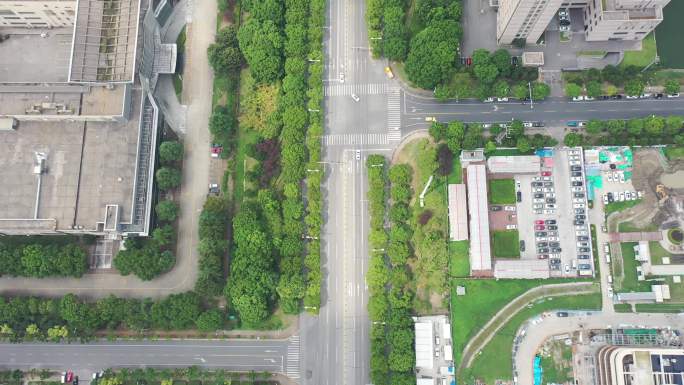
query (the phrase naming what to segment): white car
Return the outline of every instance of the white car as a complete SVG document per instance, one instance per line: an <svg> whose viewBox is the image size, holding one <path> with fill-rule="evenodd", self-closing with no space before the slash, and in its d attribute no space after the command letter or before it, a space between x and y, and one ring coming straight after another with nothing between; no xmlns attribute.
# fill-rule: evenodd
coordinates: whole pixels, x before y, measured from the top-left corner
<svg viewBox="0 0 684 385"><path fill-rule="evenodd" d="M555 212L555 210L553 209L548 209L548 208L544 210L544 214L554 214Z"/></svg>
<svg viewBox="0 0 684 385"><path fill-rule="evenodd" d="M539 215L543 213L544 212L540 209L536 209L538 210L534 210L534 214Z"/></svg>
<svg viewBox="0 0 684 385"><path fill-rule="evenodd" d="M610 173L607 173L607 178L608 182L613 182L613 177L612 173L608 172Z"/></svg>
<svg viewBox="0 0 684 385"><path fill-rule="evenodd" d="M571 181L583 181L582 177L571 177Z"/></svg>
<svg viewBox="0 0 684 385"><path fill-rule="evenodd" d="M487 129L491 128L492 124L488 123L483 123L482 126L484 129Z"/></svg>
<svg viewBox="0 0 684 385"><path fill-rule="evenodd" d="M533 127L533 123L531 122L525 122L523 123L524 127L529 128Z"/></svg>
<svg viewBox="0 0 684 385"><path fill-rule="evenodd" d="M356 94L352 93L351 95L352 99L356 102L359 102L360 100L360 99Z"/></svg>
<svg viewBox="0 0 684 385"><path fill-rule="evenodd" d="M513 224L508 224L510 225L506 225L506 229L509 230L513 230L517 229L517 225Z"/></svg>
<svg viewBox="0 0 684 385"><path fill-rule="evenodd" d="M487 103L491 103L495 101L496 100L492 97L489 97L485 99L484 102Z"/></svg>
<svg viewBox="0 0 684 385"><path fill-rule="evenodd" d="M586 230L577 230L576 233L577 236L586 236L588 234Z"/></svg>
<svg viewBox="0 0 684 385"><path fill-rule="evenodd" d="M583 187L579 186L574 186L576 187L572 187L572 192L582 192L584 191Z"/></svg>
<svg viewBox="0 0 684 385"><path fill-rule="evenodd" d="M582 101L584 100L584 96L582 95L578 95L580 96L576 96L571 99L574 101Z"/></svg>
<svg viewBox="0 0 684 385"><path fill-rule="evenodd" d="M603 201L604 205L607 205L609 202L608 197L607 195L603 195Z"/></svg>
<svg viewBox="0 0 684 385"><path fill-rule="evenodd" d="M552 188L545 188L542 190L546 193L554 192L554 189Z"/></svg>
<svg viewBox="0 0 684 385"><path fill-rule="evenodd" d="M554 193L546 193L545 196L547 198L556 198L556 194Z"/></svg>
<svg viewBox="0 0 684 385"><path fill-rule="evenodd" d="M360 150L356 150L355 153L355 158L356 160L360 160L361 158L361 152Z"/></svg>
<svg viewBox="0 0 684 385"><path fill-rule="evenodd" d="M585 100L588 101L594 101L595 99L594 97L586 96L585 95Z"/></svg>
<svg viewBox="0 0 684 385"><path fill-rule="evenodd" d="M573 205L573 208L585 208L585 204L583 203L577 203Z"/></svg>
<svg viewBox="0 0 684 385"><path fill-rule="evenodd" d="M583 198L573 198L573 203L582 203L584 202Z"/></svg>
<svg viewBox="0 0 684 385"><path fill-rule="evenodd" d="M543 189L541 188L535 188L534 187L533 192L538 193L543 192Z"/></svg>
<svg viewBox="0 0 684 385"><path fill-rule="evenodd" d="M508 97L504 97L502 98L498 98L498 102L508 102L509 100L509 98Z"/></svg>
<svg viewBox="0 0 684 385"><path fill-rule="evenodd" d="M645 93L641 95L640 98L648 98L652 97L652 94L650 93Z"/></svg>
<svg viewBox="0 0 684 385"><path fill-rule="evenodd" d="M640 199L643 197L643 193L642 191L638 191L637 194L637 198Z"/></svg>
<svg viewBox="0 0 684 385"><path fill-rule="evenodd" d="M534 200L533 198L533 203L544 203L544 199L540 198L535 198Z"/></svg>
<svg viewBox="0 0 684 385"><path fill-rule="evenodd" d="M626 95L626 99L638 99L639 97L640 96L630 95Z"/></svg>
<svg viewBox="0 0 684 385"><path fill-rule="evenodd" d="M516 207L514 206L505 206L504 209L506 211L516 211Z"/></svg>
<svg viewBox="0 0 684 385"><path fill-rule="evenodd" d="M632 200L632 193L628 191L625 191L625 200Z"/></svg>
<svg viewBox="0 0 684 385"><path fill-rule="evenodd" d="M619 201L621 202L625 201L625 196L624 192L620 192L619 195Z"/></svg>
<svg viewBox="0 0 684 385"><path fill-rule="evenodd" d="M345 79L345 76L343 72L340 72L339 75L339 81L340 83L344 83Z"/></svg>
<svg viewBox="0 0 684 385"><path fill-rule="evenodd" d="M611 174L613 174L613 178L614 182L618 182L619 178L618 173L619 172L615 171Z"/></svg>
<svg viewBox="0 0 684 385"><path fill-rule="evenodd" d="M541 177L539 176L535 176L534 178L533 176L533 181L541 181Z"/></svg>
<svg viewBox="0 0 684 385"><path fill-rule="evenodd" d="M676 94L668 94L667 97L670 98L677 98L681 95L678 93L674 93Z"/></svg>
<svg viewBox="0 0 684 385"><path fill-rule="evenodd" d="M544 181L550 181L553 179L549 176L545 176L541 179Z"/></svg>
<svg viewBox="0 0 684 385"><path fill-rule="evenodd" d="M576 160L572 160L568 163L572 166L578 166L582 164L578 161Z"/></svg>
<svg viewBox="0 0 684 385"><path fill-rule="evenodd" d="M619 175L619 179L620 183L625 183L625 180L624 173L620 173Z"/></svg>

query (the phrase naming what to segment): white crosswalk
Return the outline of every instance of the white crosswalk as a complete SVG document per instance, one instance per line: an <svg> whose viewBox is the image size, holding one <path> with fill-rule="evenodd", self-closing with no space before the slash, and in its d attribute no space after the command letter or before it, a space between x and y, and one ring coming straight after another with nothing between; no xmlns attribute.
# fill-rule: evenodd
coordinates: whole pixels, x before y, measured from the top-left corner
<svg viewBox="0 0 684 385"><path fill-rule="evenodd" d="M388 134L332 134L322 136L322 144L326 146L341 145L379 145L388 144L389 141Z"/></svg>
<svg viewBox="0 0 684 385"><path fill-rule="evenodd" d="M299 335L295 335L289 338L290 342L287 349L287 359L285 371L285 375L291 379L296 380L300 378L300 339Z"/></svg>
<svg viewBox="0 0 684 385"><path fill-rule="evenodd" d="M389 131L395 130L399 130L401 126L401 93L399 87L395 87L390 89L388 94L387 101L387 121Z"/></svg>
<svg viewBox="0 0 684 385"><path fill-rule="evenodd" d="M390 130L387 135L389 141L400 141L402 137L401 131L399 130Z"/></svg>
<svg viewBox="0 0 684 385"><path fill-rule="evenodd" d="M358 95L378 95L387 93L390 88L387 84L380 83L382 84L341 84L326 86L324 90L325 96L350 96L352 93Z"/></svg>

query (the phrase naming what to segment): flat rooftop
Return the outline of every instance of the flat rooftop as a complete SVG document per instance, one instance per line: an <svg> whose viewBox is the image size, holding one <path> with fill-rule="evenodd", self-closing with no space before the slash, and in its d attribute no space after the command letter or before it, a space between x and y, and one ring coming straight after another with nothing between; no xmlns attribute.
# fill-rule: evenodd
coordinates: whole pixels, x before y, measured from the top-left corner
<svg viewBox="0 0 684 385"><path fill-rule="evenodd" d="M38 219L56 219L56 230L70 230L74 226L82 226L84 230L97 230L97 223L104 221L106 205L119 205L119 222L130 222L136 162L141 94L137 92L133 94L131 119L126 123L76 122L40 122L22 121L15 131L0 132L0 189L0 228L5 219L33 219L36 201L38 205ZM41 177L41 189L38 195L38 177L33 171L36 164L36 151L46 154L45 170ZM12 226L19 227L31 225L13 221Z"/></svg>
<svg viewBox="0 0 684 385"><path fill-rule="evenodd" d="M29 30L3 29L3 33L10 34L10 38L0 43L0 83L22 83L26 82L37 83L47 82L54 83L68 82L70 56L73 32L73 28L56 28L43 30L35 29ZM41 33L46 34L42 38Z"/></svg>
<svg viewBox="0 0 684 385"><path fill-rule="evenodd" d="M0 84L0 115L60 115L67 116L71 115L80 116L119 116L123 114L124 97L126 86L118 85L108 88L101 86L58 84ZM68 110L68 112L56 112L61 109Z"/></svg>

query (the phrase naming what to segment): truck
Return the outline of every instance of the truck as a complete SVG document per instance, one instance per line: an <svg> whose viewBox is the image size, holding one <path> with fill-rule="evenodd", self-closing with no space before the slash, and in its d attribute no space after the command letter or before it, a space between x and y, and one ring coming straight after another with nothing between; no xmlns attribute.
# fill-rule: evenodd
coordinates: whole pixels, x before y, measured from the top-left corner
<svg viewBox="0 0 684 385"><path fill-rule="evenodd" d="M568 121L567 124L568 127L577 127L579 126L579 122L577 121Z"/></svg>

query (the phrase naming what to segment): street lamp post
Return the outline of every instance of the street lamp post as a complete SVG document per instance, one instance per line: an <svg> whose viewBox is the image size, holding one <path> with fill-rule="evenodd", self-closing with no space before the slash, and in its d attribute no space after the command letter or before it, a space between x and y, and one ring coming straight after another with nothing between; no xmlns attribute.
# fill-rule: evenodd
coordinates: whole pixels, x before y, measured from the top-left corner
<svg viewBox="0 0 684 385"><path fill-rule="evenodd" d="M533 100L532 93L531 82L528 82L528 86L530 98L530 106L532 110L533 108Z"/></svg>

